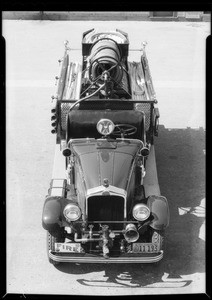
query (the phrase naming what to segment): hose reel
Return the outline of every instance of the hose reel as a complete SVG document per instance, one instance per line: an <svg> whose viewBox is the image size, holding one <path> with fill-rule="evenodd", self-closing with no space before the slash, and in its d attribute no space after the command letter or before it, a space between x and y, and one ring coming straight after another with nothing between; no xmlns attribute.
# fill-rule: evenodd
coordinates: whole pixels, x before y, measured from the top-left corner
<svg viewBox="0 0 212 300"><path fill-rule="evenodd" d="M90 70L89 74L91 81L93 81L97 80L98 83L102 83L103 79L101 75L107 72L109 73L109 77L113 80L115 84L119 84L121 82L123 74L123 70L120 64L121 58L121 53L118 45L114 40L107 38L103 38L94 43L93 45L90 54Z"/></svg>

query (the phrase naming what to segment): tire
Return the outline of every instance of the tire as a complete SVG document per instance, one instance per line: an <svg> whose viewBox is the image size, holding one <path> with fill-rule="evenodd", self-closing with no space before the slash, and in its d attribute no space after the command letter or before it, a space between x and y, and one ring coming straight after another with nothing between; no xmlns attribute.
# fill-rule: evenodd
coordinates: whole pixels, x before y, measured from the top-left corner
<svg viewBox="0 0 212 300"><path fill-rule="evenodd" d="M164 230L160 230L162 231L155 231L159 234L159 238L160 248L162 250L164 250L165 246L165 234Z"/></svg>
<svg viewBox="0 0 212 300"><path fill-rule="evenodd" d="M49 250L50 250L54 251L55 249L55 243L62 243L66 240L65 239L62 235L63 234L59 235L57 234L56 236L51 234L48 230L47 232L47 254L49 262L54 265L58 265L60 262L55 261L50 258L49 257Z"/></svg>

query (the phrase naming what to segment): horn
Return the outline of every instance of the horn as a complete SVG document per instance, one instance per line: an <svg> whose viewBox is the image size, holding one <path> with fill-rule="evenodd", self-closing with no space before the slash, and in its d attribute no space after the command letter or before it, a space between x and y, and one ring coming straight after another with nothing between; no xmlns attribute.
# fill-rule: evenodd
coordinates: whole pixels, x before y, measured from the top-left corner
<svg viewBox="0 0 212 300"><path fill-rule="evenodd" d="M125 231L124 236L127 242L129 243L137 241L139 237L139 234L135 225L133 224L128 224L125 229Z"/></svg>

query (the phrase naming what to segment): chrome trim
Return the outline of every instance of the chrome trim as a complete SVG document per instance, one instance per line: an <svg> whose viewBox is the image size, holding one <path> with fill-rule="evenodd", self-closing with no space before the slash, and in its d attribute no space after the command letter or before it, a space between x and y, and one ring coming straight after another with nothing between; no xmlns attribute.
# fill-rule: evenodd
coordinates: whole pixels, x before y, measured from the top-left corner
<svg viewBox="0 0 212 300"><path fill-rule="evenodd" d="M101 185L93 188L88 189L87 192L86 196L88 197L98 195L102 195L103 192L108 192L112 195L119 195L123 197L126 197L126 193L127 194L125 190L121 188L116 187L112 185L110 185L107 187L103 186L105 185Z"/></svg>
<svg viewBox="0 0 212 300"><path fill-rule="evenodd" d="M154 263L160 261L163 257L163 250L160 250L159 254L157 256L147 257L122 257L118 258L112 257L108 258L100 257L92 256L94 257L85 257L64 256L60 256L55 254L54 255L50 249L49 251L49 258L55 261L60 262L79 263Z"/></svg>

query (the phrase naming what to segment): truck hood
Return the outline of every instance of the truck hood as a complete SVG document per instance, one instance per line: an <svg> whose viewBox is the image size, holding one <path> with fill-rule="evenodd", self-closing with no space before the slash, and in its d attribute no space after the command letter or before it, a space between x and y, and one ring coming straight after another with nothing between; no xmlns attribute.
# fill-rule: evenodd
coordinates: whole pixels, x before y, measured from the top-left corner
<svg viewBox="0 0 212 300"><path fill-rule="evenodd" d="M71 144L76 156L82 172L83 179L85 183L86 189L90 189L104 184L104 181L107 180L109 184L122 189L126 190L127 184L130 178L134 159L142 144L139 140L126 140L118 141L97 140L93 141L89 141Z"/></svg>

